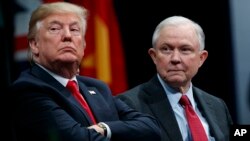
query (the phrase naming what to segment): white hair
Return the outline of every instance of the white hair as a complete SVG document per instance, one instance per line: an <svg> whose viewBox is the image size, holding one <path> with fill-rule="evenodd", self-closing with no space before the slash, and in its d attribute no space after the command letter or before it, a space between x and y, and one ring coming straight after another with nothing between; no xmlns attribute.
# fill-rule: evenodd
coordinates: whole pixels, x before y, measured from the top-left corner
<svg viewBox="0 0 250 141"><path fill-rule="evenodd" d="M205 35L203 31L203 30L200 25L193 21L187 18L180 16L171 16L173 17L169 17L165 19L157 25L157 26L153 34L152 40L152 44L154 48L159 37L159 34L163 27L170 26L174 26L178 25L189 24L193 26L195 31L197 35L200 48L200 50L204 50L205 46Z"/></svg>

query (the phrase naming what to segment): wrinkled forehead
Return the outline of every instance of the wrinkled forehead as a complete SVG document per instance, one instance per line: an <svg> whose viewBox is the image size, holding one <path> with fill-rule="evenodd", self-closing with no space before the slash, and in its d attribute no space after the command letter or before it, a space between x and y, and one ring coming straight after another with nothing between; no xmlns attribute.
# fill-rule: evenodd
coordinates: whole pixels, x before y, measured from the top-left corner
<svg viewBox="0 0 250 141"><path fill-rule="evenodd" d="M81 22L82 24L82 21L80 17L76 14L72 13L52 13L50 14L41 20L41 21L45 22L49 22L49 23L54 21L58 21L63 23L76 22L80 24Z"/></svg>
<svg viewBox="0 0 250 141"><path fill-rule="evenodd" d="M85 21L82 20L77 14L73 13L66 13L58 12L60 13L56 12L58 13L52 13L48 15L37 23L37 27L38 29L42 26L46 26L55 25L57 24L62 26L65 25L71 26L74 25L80 26L78 27L83 30L84 31L85 31L86 25Z"/></svg>
<svg viewBox="0 0 250 141"><path fill-rule="evenodd" d="M195 31L193 27L188 26L184 26L183 25L179 26L169 26L163 27L159 33L159 36L157 40L156 41L156 46L167 43L167 44L184 45L184 44L187 45L199 48L199 41L198 36Z"/></svg>
<svg viewBox="0 0 250 141"><path fill-rule="evenodd" d="M163 37L161 38L165 39L163 38L174 38L179 39L184 38L188 39L193 40L196 42L200 42L198 40L198 36L193 26L187 25L183 24L185 25L174 25L162 27L162 28L159 33L159 38Z"/></svg>

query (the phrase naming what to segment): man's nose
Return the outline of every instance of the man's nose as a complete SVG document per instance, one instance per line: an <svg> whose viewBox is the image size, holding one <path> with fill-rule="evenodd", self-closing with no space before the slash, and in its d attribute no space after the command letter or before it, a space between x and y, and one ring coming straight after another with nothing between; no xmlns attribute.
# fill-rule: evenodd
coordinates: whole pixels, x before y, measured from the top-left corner
<svg viewBox="0 0 250 141"><path fill-rule="evenodd" d="M70 30L70 29L65 28L63 31L63 35L66 37L68 37L72 36L72 34Z"/></svg>
<svg viewBox="0 0 250 141"><path fill-rule="evenodd" d="M176 62L180 62L181 58L180 60L180 52L178 50L174 50L171 55L171 61Z"/></svg>
<svg viewBox="0 0 250 141"><path fill-rule="evenodd" d="M62 40L65 41L71 41L72 34L69 29L64 29L62 35Z"/></svg>

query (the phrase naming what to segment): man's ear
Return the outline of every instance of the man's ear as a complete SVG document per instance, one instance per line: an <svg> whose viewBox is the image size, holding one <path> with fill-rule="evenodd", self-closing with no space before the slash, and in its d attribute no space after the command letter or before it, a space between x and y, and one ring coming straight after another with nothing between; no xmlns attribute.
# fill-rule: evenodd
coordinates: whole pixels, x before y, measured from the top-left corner
<svg viewBox="0 0 250 141"><path fill-rule="evenodd" d="M199 66L201 67L207 58L208 56L208 52L206 50L202 50L200 53L200 65Z"/></svg>
<svg viewBox="0 0 250 141"><path fill-rule="evenodd" d="M148 53L155 64L156 64L156 52L155 48L150 48L148 51Z"/></svg>
<svg viewBox="0 0 250 141"><path fill-rule="evenodd" d="M35 39L33 39L29 41L29 46L32 53L33 54L38 54L39 52L38 45Z"/></svg>

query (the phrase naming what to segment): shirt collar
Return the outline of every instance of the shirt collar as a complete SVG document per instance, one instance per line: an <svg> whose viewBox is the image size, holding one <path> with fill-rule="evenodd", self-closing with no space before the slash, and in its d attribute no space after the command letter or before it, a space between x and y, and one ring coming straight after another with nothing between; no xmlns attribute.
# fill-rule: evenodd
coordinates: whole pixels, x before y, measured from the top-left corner
<svg viewBox="0 0 250 141"><path fill-rule="evenodd" d="M65 78L47 69L41 65L40 64L36 64L47 72L60 83L64 86L66 87L67 84L69 80L73 80L77 82L75 83L78 83L75 75L72 79L71 77L71 79Z"/></svg>
<svg viewBox="0 0 250 141"><path fill-rule="evenodd" d="M165 84L165 81L161 78L159 74L157 74L158 79L160 82L160 83L162 86L165 92L165 93L167 96L172 107L172 108L176 108L174 107L178 106L179 101L182 95L179 91L177 91L169 86L169 84L168 86L166 82ZM186 94L184 95L187 95L193 107L196 107L194 106L195 104L193 96L192 83L191 83L189 88Z"/></svg>

